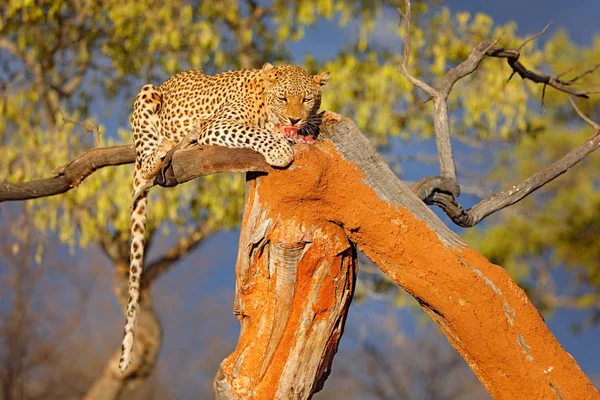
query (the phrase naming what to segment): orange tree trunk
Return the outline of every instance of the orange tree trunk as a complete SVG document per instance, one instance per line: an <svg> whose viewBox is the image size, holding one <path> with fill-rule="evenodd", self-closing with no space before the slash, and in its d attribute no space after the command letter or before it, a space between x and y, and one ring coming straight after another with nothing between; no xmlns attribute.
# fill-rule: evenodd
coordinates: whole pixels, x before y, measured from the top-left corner
<svg viewBox="0 0 600 400"><path fill-rule="evenodd" d="M223 361L215 382L215 392L219 399L307 399L322 386L337 346L353 290L355 244L395 282L415 298L469 365L487 390L497 399L592 399L600 396L575 361L560 345L526 295L504 270L468 247L451 231L395 176L352 122L346 119L324 129L323 138L317 145L297 145L293 166L283 170L272 170L266 175L250 175L237 264L237 294L234 308L242 325L237 349Z"/></svg>

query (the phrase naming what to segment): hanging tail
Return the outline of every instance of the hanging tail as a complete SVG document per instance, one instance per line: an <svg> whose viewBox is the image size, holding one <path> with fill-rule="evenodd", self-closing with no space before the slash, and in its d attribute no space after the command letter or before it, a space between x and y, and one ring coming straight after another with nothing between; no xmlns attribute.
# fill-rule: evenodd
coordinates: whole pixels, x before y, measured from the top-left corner
<svg viewBox="0 0 600 400"><path fill-rule="evenodd" d="M144 85L134 101L131 125L136 151L136 159L133 184L133 194L131 210L131 240L128 299L125 315L126 321L122 346L122 353L119 363L119 369L124 373L131 361L139 303L141 278L143 265L146 224L146 211L149 183L162 163L159 152L160 140L160 121L159 114L162 107L162 95L160 89L152 85Z"/></svg>
<svg viewBox="0 0 600 400"><path fill-rule="evenodd" d="M128 299L126 311L126 321L122 346L122 354L119 363L119 368L123 373L131 362L135 333L135 329L139 307L140 288L144 254L144 248L146 225L146 208L148 191L145 190L140 193L140 189L148 182L141 177L141 167L137 160L134 175L134 197L132 206L131 223L131 240L130 259Z"/></svg>

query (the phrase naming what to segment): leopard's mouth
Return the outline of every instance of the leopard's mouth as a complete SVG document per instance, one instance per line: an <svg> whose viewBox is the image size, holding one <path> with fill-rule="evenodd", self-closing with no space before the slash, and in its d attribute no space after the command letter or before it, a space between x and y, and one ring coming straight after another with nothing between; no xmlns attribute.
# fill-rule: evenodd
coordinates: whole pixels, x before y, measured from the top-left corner
<svg viewBox="0 0 600 400"><path fill-rule="evenodd" d="M318 136L320 127L325 110L321 112L312 115L303 123L298 132L298 135L305 136L312 136L316 138Z"/></svg>

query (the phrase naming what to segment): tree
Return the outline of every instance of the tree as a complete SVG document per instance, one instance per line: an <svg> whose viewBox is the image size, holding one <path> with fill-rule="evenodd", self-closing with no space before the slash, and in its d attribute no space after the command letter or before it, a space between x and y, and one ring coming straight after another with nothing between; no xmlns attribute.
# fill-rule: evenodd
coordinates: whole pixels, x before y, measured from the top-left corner
<svg viewBox="0 0 600 400"><path fill-rule="evenodd" d="M372 113L374 112L367 110L365 111L363 104L374 104L374 101L362 101L364 102L348 103L351 104L356 104L357 109L354 111L350 109L346 112L352 112L357 115L357 120L362 123L366 125L370 122L366 116L375 116L369 120L373 121L377 121L382 126L378 126L371 130L375 133L384 131L386 127L394 124L398 122L402 122L402 118L393 118L389 116L395 114L389 111L394 109L394 108L397 103L391 103L385 104L385 107L373 107L382 110L387 110L383 113L379 112ZM390 72L394 69L389 67L390 64L380 68L379 60L375 59L376 60L371 60L371 63L367 62L365 65L367 66L366 71L362 73L366 75L369 73L373 73L374 71L381 72L385 73L381 76L390 76ZM475 126L482 121L490 121L494 119L494 115L497 119L498 115L489 114L485 112L483 117L481 113L479 115L479 119L475 118L470 122L474 125L471 126ZM100 202L98 207L94 208L91 208L92 214L97 211L99 214L98 216L101 221L106 214L107 210L106 206L102 207ZM125 22L121 21L117 21L117 17L115 17L114 25L122 29L127 29L127 25L131 25L131 21L127 18L127 14L124 18ZM340 59L340 65L343 61L343 65L347 66L351 66L353 65L352 61L352 57L346 55L342 55ZM452 25L452 21L449 21L449 17L442 14L440 18L440 25L447 28L447 27ZM425 76L430 75L434 77L443 73L443 68L435 68L430 71L428 75L426 72ZM302 10L306 10L306 4L302 9L304 3L300 3L300 5L295 10L296 14L292 14L295 16L302 16ZM119 68L123 68L122 64L123 65L128 65L126 61L119 58L118 54L113 56L118 60L119 66L115 69L120 72ZM469 101L473 101L473 99L468 96L463 96L456 100L457 101L462 102L468 104ZM426 199L431 194L437 194L442 193L439 191L434 193L428 192L426 189L425 192L420 192L421 198ZM165 68L168 72L169 68L168 67L168 62L169 58L167 57L166 61L164 60L159 60L158 64L165 63ZM9 157L10 163L15 163L21 162L26 163L30 160L24 160L22 159L16 162L14 158L10 159ZM115 15L122 16L117 12L119 11L122 13L126 13L126 10L123 10L116 7ZM405 81L398 81L398 88L402 88L402 85L406 86L407 85ZM117 72L117 81L123 77L125 73ZM133 49L135 49L135 45L141 46L140 42L145 44L144 39L138 43L134 41ZM52 106L51 96L47 96L50 100L44 102L50 104L50 110L52 110L51 106ZM345 70L340 67L339 71L342 75L344 72L348 73L348 68ZM12 115L17 116L17 109L12 107ZM431 189L431 186L427 185L422 185L419 187L427 189ZM116 252L120 250L118 246L114 246L109 248L113 249ZM414 96L415 91L411 91L408 97L410 100L412 95ZM482 24L486 27L486 21L480 21L476 24ZM465 28L465 34L468 32L466 28L467 27L466 22L462 22ZM148 39L149 43L153 43L152 40L152 36L149 32L150 38ZM356 71L352 69L349 70L353 73L357 72L360 68L356 67ZM150 22L155 24L157 21L153 19L149 18ZM371 86L366 87L375 87L378 82L373 82ZM152 64L148 69L148 71L152 71L154 64ZM372 93L372 90L365 90L364 93ZM214 59L217 60L219 59L219 55L217 53ZM23 115L19 115L19 118L16 118L16 120L21 120ZM459 23L461 21L465 21L465 18L459 18ZM172 39L171 43L176 43L178 40ZM103 184L100 180L97 187L101 187L99 186ZM168 18L171 18L172 14L167 14ZM360 42L358 43L359 51L361 46ZM507 116L509 111L503 111ZM70 238L71 237L70 233L65 235ZM89 224L84 223L80 226L85 226ZM110 227L109 232L115 228ZM489 24L487 24L488 30L489 32ZM456 52L460 54L460 49ZM357 97L361 100L360 96L354 96ZM382 123L386 121L388 122L386 124ZM500 116L505 114L499 113ZM385 61L389 61L391 57ZM384 114L386 112L391 115ZM473 115L478 116L474 112ZM17 169L15 170L19 171L22 169ZM146 73L151 75L151 72ZM496 97L499 94L495 93ZM46 118L51 121L51 118ZM450 190L451 195L453 190ZM250 6L253 4L249 2ZM336 98L343 98L341 96ZM10 103L13 104L19 104L17 103ZM208 12L206 9L204 12ZM137 15L136 13L131 15ZM107 43L111 43L109 40ZM170 44L164 44L167 46ZM340 89L340 93L344 93L341 91ZM9 103L7 102L7 108ZM468 106L466 110L469 110ZM173 164L177 166L177 163ZM44 223L40 224L44 226ZM123 233L123 230L119 231ZM119 253L122 255L122 251ZM466 48L465 46L462 51ZM425 197L424 193L427 194ZM51 212L49 215L52 216ZM517 125L521 122L519 121ZM256 12L256 9L253 11ZM242 33L245 31L241 31ZM356 62L354 65L356 66ZM146 67L142 68L142 70ZM393 94L393 90L391 93ZM387 75L384 74L387 73ZM377 94L377 92L374 93ZM112 204L111 207L112 210ZM95 230L92 231L95 232Z"/></svg>
<svg viewBox="0 0 600 400"><path fill-rule="evenodd" d="M43 397L49 399L82 394L76 385L55 385L68 376L77 376L76 371L64 357L63 353L80 351L83 347L82 342L76 339L87 307L90 291L86 284L90 270L79 271L70 264L61 264L52 248L44 256L44 262L47 268L40 268L43 237L33 229L30 216L25 212L23 204L16 207L22 210L17 216L7 216L3 222L0 233L4 239L0 245L0 281L3 306L0 310L0 396L4 399Z"/></svg>

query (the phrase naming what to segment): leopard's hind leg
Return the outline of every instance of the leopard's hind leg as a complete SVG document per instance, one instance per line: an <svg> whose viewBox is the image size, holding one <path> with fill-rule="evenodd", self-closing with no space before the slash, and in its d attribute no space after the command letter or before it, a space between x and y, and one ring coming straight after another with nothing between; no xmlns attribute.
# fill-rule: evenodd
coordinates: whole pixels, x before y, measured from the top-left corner
<svg viewBox="0 0 600 400"><path fill-rule="evenodd" d="M160 112L162 108L162 95L159 89L152 85L145 85L136 98L134 104L131 122L137 158L141 166L141 176L145 179L151 179L156 175L162 165L162 161L173 144L164 137L161 132Z"/></svg>

